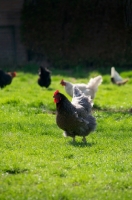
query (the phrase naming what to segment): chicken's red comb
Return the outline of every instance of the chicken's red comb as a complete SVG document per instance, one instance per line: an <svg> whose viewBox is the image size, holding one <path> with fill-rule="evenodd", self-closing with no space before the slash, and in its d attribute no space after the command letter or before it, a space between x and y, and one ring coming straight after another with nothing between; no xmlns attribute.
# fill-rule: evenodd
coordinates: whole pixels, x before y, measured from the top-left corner
<svg viewBox="0 0 132 200"><path fill-rule="evenodd" d="M59 90L56 90L54 93L54 95L57 95L59 92Z"/></svg>
<svg viewBox="0 0 132 200"><path fill-rule="evenodd" d="M13 77L15 77L17 75L15 71L13 72L7 72Z"/></svg>
<svg viewBox="0 0 132 200"><path fill-rule="evenodd" d="M13 72L13 75L16 76L18 74L15 72Z"/></svg>
<svg viewBox="0 0 132 200"><path fill-rule="evenodd" d="M60 83L62 86L66 86L66 82L62 79Z"/></svg>

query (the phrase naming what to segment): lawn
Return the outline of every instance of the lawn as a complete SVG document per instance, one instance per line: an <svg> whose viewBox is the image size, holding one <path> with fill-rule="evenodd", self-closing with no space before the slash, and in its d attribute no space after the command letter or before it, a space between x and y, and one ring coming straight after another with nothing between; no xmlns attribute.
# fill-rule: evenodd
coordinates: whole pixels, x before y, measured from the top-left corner
<svg viewBox="0 0 132 200"><path fill-rule="evenodd" d="M100 71L87 72L79 71L78 69L73 72L60 70L53 70L52 75L52 83L48 89L39 87L37 83L37 70L27 71L18 71L17 76L10 85L0 91L0 153L0 200L88 200L130 200L132 195L132 114L130 110L132 107L132 71L121 72L121 76L129 78L129 82L123 86L119 86L113 85L110 81L110 75L107 73L103 73L103 83L100 85L94 101L93 114L96 118L97 122L97 127L94 133L90 134L87 138L87 144L83 144L80 137L77 136L76 143L72 144L72 138L65 138L62 134L63 131L57 127L55 120L55 105L53 101L53 92L57 89L71 99L65 92L63 87L59 83L62 78L75 83L80 82L87 83L90 77L100 74Z"/></svg>

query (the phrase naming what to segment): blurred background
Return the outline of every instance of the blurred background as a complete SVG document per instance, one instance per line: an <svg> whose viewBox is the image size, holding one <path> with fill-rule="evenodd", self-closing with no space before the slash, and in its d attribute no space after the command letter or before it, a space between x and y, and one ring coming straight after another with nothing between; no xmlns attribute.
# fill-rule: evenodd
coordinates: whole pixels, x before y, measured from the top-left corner
<svg viewBox="0 0 132 200"><path fill-rule="evenodd" d="M32 63L39 65L43 65L47 67L54 67L60 69L70 69L71 67L78 66L85 67L90 69L103 67L106 68L114 65L126 69L132 69L132 1L130 0L85 0L16 0L0 0L0 68L9 67L20 67Z"/></svg>

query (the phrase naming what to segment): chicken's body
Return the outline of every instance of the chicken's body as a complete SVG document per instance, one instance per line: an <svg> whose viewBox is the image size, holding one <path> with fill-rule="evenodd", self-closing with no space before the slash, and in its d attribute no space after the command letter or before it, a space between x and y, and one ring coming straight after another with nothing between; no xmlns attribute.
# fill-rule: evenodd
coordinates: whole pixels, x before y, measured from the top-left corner
<svg viewBox="0 0 132 200"><path fill-rule="evenodd" d="M62 79L61 83L64 87L65 85L65 90L72 98L73 94L73 86L77 86L86 96L90 95L93 100L95 97L95 95L98 89L98 87L102 82L102 76L98 75L100 76L94 77L96 78L91 78L89 82L88 83L88 84L81 83L75 84L70 83L72 82L63 81Z"/></svg>
<svg viewBox="0 0 132 200"><path fill-rule="evenodd" d="M87 96L87 104L86 102L86 98L83 103L83 98L85 98L85 97L81 92L81 95L76 97L74 96L72 100L72 103L62 94L58 92L59 93L55 92L57 93L54 93L54 96L56 104L57 111L56 120L57 125L63 130L64 130L64 134L73 138L73 142L75 140L75 136L79 136L83 137L83 141L86 142L86 138L85 137L90 134L90 132L94 131L96 126L96 122L95 118L91 115L91 102ZM77 90L79 90L75 87L74 86L74 91ZM75 99L79 97L81 99Z"/></svg>
<svg viewBox="0 0 132 200"><path fill-rule="evenodd" d="M127 81L128 83L128 79L123 79L115 69L114 67L111 67L111 81L112 83L120 86L120 85L124 85Z"/></svg>
<svg viewBox="0 0 132 200"><path fill-rule="evenodd" d="M4 72L4 71L0 69L0 87L3 88L8 85L11 84L12 80L16 75L16 72Z"/></svg>
<svg viewBox="0 0 132 200"><path fill-rule="evenodd" d="M41 87L45 87L48 88L51 83L51 73L48 69L41 66L40 66L39 70L39 74L38 83Z"/></svg>

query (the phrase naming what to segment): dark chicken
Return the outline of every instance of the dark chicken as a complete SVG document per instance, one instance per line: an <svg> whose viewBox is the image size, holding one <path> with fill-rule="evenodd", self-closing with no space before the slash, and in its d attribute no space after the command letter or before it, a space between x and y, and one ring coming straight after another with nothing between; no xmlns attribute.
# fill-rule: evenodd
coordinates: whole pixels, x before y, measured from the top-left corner
<svg viewBox="0 0 132 200"><path fill-rule="evenodd" d="M0 87L3 88L8 85L12 83L13 78L16 76L16 72L4 72L4 71L0 69Z"/></svg>
<svg viewBox="0 0 132 200"><path fill-rule="evenodd" d="M48 88L51 83L51 73L47 68L40 66L39 70L39 74L38 83L41 87L45 87Z"/></svg>
<svg viewBox="0 0 132 200"><path fill-rule="evenodd" d="M54 97L54 101L56 104L57 113L56 116L56 122L59 128L62 128L60 129L64 130L64 134L65 136L69 136L73 138L73 141L75 141L75 137L78 136L84 137L83 138L83 142L86 142L86 138L85 137L95 130L96 126L96 122L95 118L91 115L92 105L91 100L89 96L85 96L75 85L73 88L73 95L72 102L69 101L66 96L65 96L57 90L54 94L53 99Z"/></svg>

